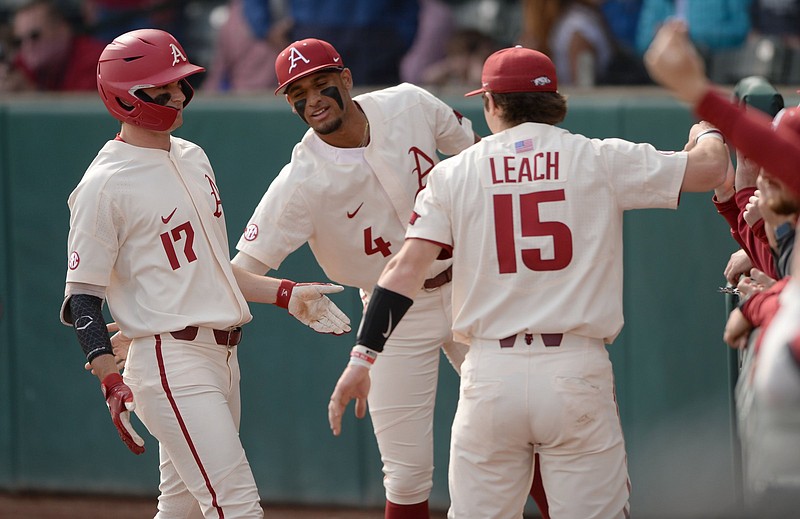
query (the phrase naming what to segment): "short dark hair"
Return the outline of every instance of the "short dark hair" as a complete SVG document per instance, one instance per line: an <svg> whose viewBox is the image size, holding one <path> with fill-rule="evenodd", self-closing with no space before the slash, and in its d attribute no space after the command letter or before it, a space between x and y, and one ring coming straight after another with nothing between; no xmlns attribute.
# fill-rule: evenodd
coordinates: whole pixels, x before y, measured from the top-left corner
<svg viewBox="0 0 800 519"><path fill-rule="evenodd" d="M557 92L524 92L522 93L492 93L495 104L501 109L503 121L513 126L528 122L542 123L554 125L563 121L567 112L567 98ZM488 102L484 96L484 106Z"/></svg>

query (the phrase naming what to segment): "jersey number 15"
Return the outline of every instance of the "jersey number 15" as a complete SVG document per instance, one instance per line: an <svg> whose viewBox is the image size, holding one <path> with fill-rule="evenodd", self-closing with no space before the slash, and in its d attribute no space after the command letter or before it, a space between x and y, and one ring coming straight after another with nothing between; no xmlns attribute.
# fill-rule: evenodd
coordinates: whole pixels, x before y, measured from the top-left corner
<svg viewBox="0 0 800 519"><path fill-rule="evenodd" d="M543 259L541 248L520 249L522 261L527 268L533 271L551 271L560 270L568 266L572 259L573 253L572 233L566 223L555 221L542 221L540 217L539 204L565 201L564 189L559 190L543 191L519 195L520 230L523 237L551 237L553 242L553 259ZM517 273L517 259L514 223L514 194L499 194L493 196L495 224L496 245L500 274Z"/></svg>

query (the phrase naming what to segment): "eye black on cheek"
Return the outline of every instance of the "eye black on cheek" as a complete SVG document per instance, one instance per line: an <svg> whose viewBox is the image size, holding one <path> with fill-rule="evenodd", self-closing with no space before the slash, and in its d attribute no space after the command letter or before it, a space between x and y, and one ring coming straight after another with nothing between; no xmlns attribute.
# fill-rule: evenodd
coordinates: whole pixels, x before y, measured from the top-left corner
<svg viewBox="0 0 800 519"><path fill-rule="evenodd" d="M320 91L322 95L329 97L335 100L340 109L343 110L344 108L342 97L338 87L336 86L330 86Z"/></svg>
<svg viewBox="0 0 800 519"><path fill-rule="evenodd" d="M294 106L296 113L300 116L303 121L307 123L307 121L304 114L307 103L307 99L302 99L295 102L293 106Z"/></svg>

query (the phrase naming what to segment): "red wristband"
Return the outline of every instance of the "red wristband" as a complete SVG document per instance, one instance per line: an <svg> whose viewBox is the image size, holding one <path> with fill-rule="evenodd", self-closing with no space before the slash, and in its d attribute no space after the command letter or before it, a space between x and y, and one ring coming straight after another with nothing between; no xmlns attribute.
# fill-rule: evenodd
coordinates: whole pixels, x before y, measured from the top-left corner
<svg viewBox="0 0 800 519"><path fill-rule="evenodd" d="M286 279L282 279L277 293L275 305L288 310L289 299L290 300L293 289L296 283Z"/></svg>

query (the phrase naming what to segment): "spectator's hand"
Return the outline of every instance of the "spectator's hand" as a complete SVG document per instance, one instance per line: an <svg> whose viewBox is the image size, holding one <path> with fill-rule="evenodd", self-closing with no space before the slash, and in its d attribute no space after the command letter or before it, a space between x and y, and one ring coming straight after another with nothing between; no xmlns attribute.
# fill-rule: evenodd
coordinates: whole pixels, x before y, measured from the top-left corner
<svg viewBox="0 0 800 519"><path fill-rule="evenodd" d="M726 281L735 287L738 283L741 276L748 274L753 267L752 261L744 250L740 249L732 254L724 270L724 274Z"/></svg>
<svg viewBox="0 0 800 519"><path fill-rule="evenodd" d="M709 88L710 83L705 74L704 62L692 44L688 36L688 30L684 22L677 20L672 20L663 24L656 34L644 56L644 63L650 75L656 82L669 89L679 98L692 104L697 103Z"/></svg>
<svg viewBox="0 0 800 519"><path fill-rule="evenodd" d="M760 167L754 162L742 154L737 149L736 154L737 163L735 183L736 189L740 190L749 187L755 187L760 170Z"/></svg>
<svg viewBox="0 0 800 519"><path fill-rule="evenodd" d="M769 289L777 281L758 269L754 268L750 272L750 276L743 277L737 284L741 299L745 300L754 294Z"/></svg>
<svg viewBox="0 0 800 519"><path fill-rule="evenodd" d="M740 309L736 308L730 313L724 330L723 339L726 344L733 348L739 349L743 349L747 346L749 335L754 326L744 316Z"/></svg>
<svg viewBox="0 0 800 519"><path fill-rule="evenodd" d="M30 91L35 90L35 86L17 69L12 64L5 62L0 62L0 92L13 92Z"/></svg>
<svg viewBox="0 0 800 519"><path fill-rule="evenodd" d="M752 227L762 218L759 205L760 193L757 189L749 199L749 200L745 207L743 214L743 218L748 225Z"/></svg>
<svg viewBox="0 0 800 519"><path fill-rule="evenodd" d="M783 196L783 191L781 186L763 175L759 175L757 181L757 190L760 199L759 208L761 215L765 222L769 223L774 227L776 227L785 220L782 216L775 213L771 208L772 204L781 200Z"/></svg>
<svg viewBox="0 0 800 519"><path fill-rule="evenodd" d="M291 42L289 38L290 32L295 22L290 18L283 18L272 24L266 36L267 43L274 49L279 52L282 49L286 48Z"/></svg>

